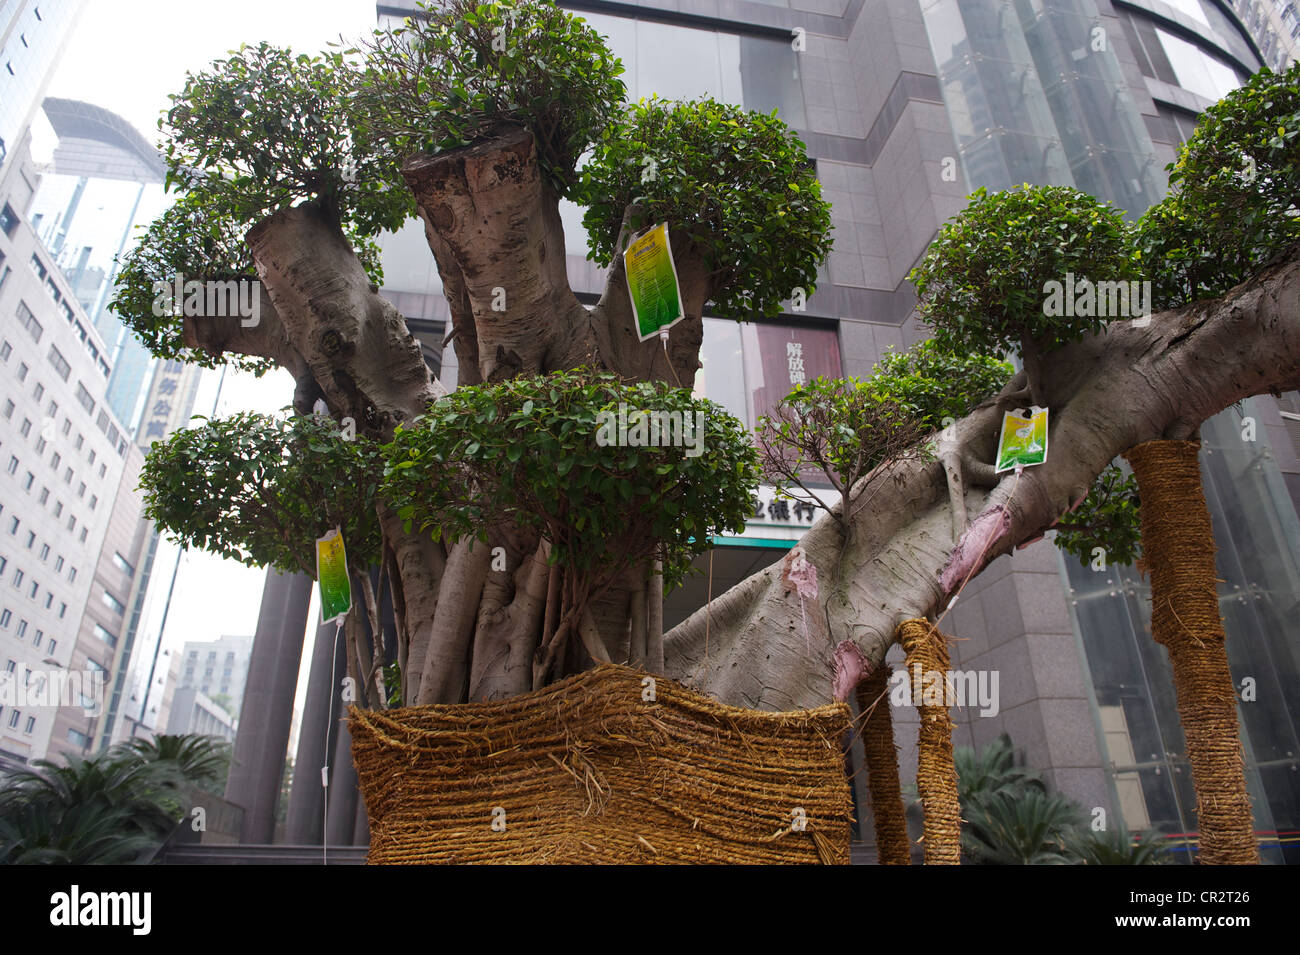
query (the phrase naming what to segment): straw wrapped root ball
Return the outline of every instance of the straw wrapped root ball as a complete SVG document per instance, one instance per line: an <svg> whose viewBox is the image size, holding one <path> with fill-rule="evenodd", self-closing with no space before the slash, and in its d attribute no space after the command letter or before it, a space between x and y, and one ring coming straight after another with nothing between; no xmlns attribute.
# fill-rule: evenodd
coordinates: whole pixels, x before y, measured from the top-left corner
<svg viewBox="0 0 1300 955"><path fill-rule="evenodd" d="M666 679L621 666L604 665L529 694L489 703L411 707L384 712L351 710L353 754L370 822L370 863L848 863L851 805L841 743L850 715L843 703L787 713L766 713L725 706Z"/></svg>

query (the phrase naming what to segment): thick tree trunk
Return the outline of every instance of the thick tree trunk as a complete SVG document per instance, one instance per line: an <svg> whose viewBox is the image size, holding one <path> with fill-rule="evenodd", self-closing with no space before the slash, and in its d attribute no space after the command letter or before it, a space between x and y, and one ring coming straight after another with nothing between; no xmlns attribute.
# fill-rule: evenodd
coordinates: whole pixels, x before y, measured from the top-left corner
<svg viewBox="0 0 1300 955"><path fill-rule="evenodd" d="M711 609L709 652L705 654L706 611L698 611L666 635L666 673L726 702L761 709L807 708L831 698L836 646L850 637L873 665L881 664L899 623L911 617L933 617L946 608L962 585L996 558L1041 535L1082 496L1106 465L1132 447L1152 439L1186 439L1208 418L1246 396L1300 388L1300 256L1294 253L1223 297L1153 316L1148 326L1118 321L1096 336L1045 355L1042 363L1051 413L1051 453L1046 463L988 485L988 466L967 469L963 500L972 520L954 547L948 481L942 461L907 461L866 476L834 510L852 509L848 534L824 516L799 541L823 581L815 609L830 621L830 638L808 654L799 627L799 606L782 587L778 565L764 569L718 599ZM991 462L1002 415L996 402L988 402L954 426L963 461Z"/></svg>
<svg viewBox="0 0 1300 955"><path fill-rule="evenodd" d="M358 431L376 437L391 436L394 426L423 412L429 402L445 391L434 381L415 340L400 313L378 294L335 220L316 204L307 203L273 214L249 230L247 238L258 271L292 346L305 360L335 417L353 417Z"/></svg>
<svg viewBox="0 0 1300 955"><path fill-rule="evenodd" d="M1236 690L1230 673L1216 583L1215 548L1211 521L1204 497L1196 442L1159 440L1141 444L1126 453L1140 488L1143 552L1141 567L1152 575L1152 639L1166 647L1170 656L1179 712L1196 791L1201 864L1259 864L1259 858L1238 730Z"/></svg>

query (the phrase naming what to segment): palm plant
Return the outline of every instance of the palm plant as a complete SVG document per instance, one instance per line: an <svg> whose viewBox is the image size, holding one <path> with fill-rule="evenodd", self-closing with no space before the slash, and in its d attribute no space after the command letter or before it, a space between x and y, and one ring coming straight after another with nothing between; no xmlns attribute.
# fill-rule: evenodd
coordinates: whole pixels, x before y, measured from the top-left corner
<svg viewBox="0 0 1300 955"><path fill-rule="evenodd" d="M1026 788L1019 792L1005 788L974 795L962 806L966 824L963 830L963 849L973 862L1000 865L1072 864L1075 860L1068 848L1068 839L1080 823L1082 815L1076 803L1059 794L1048 794L1036 788Z"/></svg>
<svg viewBox="0 0 1300 955"><path fill-rule="evenodd" d="M228 746L217 740L189 735L129 740L96 757L65 756L66 766L43 760L8 771L0 781L0 864L115 864L148 862L184 814L184 786L188 783L211 783L218 779L227 761Z"/></svg>
<svg viewBox="0 0 1300 955"><path fill-rule="evenodd" d="M1005 732L978 752L965 746L954 753L963 823L962 846L965 861L978 864L1056 864L1133 865L1162 864L1166 859L1161 835L1153 830L1134 838L1125 828L1094 833L1084 826L1084 812L1077 803L1059 794L1049 794L1037 770L1016 765L1013 744Z"/></svg>
<svg viewBox="0 0 1300 955"><path fill-rule="evenodd" d="M215 782L223 778L228 767L230 756L230 747L228 743L217 738L190 734L173 735L159 734L150 739L134 737L115 746L113 752L134 757L146 762L168 761L175 764L184 779L197 785Z"/></svg>
<svg viewBox="0 0 1300 955"><path fill-rule="evenodd" d="M1145 865L1164 864L1169 860L1163 837L1157 830L1147 830L1136 836L1131 834L1122 826L1116 829L1099 832L1080 832L1068 839L1069 851L1085 865Z"/></svg>
<svg viewBox="0 0 1300 955"><path fill-rule="evenodd" d="M959 777L959 795L963 802L978 794L1008 790L1036 789L1042 792L1047 791L1036 770L1016 765L1013 746L1008 734L1004 733L978 752L968 747L959 747L954 754L954 761Z"/></svg>
<svg viewBox="0 0 1300 955"><path fill-rule="evenodd" d="M152 855L147 849L159 846L178 819L163 802L183 778L173 764L144 762L110 754L88 759L68 755L63 767L45 759L7 773L0 799L0 863L29 863L106 864L145 861Z"/></svg>

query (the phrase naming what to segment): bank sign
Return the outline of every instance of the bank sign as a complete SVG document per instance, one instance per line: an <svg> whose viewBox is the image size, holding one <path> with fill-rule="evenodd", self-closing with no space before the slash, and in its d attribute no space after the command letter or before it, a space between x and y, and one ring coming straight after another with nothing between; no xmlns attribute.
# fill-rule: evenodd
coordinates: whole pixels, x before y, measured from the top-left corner
<svg viewBox="0 0 1300 955"><path fill-rule="evenodd" d="M722 539L734 546L742 546L748 540L796 541L823 513L823 509L811 501L804 492L796 488L782 494L775 487L760 484L753 498L744 533L740 535L728 535ZM839 503L840 495L836 490L817 488L817 497L829 506Z"/></svg>

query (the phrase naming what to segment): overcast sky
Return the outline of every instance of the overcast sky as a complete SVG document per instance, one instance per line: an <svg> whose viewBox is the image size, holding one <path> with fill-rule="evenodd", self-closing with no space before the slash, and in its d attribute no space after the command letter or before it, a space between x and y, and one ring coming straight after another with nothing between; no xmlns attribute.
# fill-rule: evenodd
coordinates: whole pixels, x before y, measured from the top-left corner
<svg viewBox="0 0 1300 955"><path fill-rule="evenodd" d="M80 100L111 110L131 122L151 142L158 142L157 118L168 105L168 95L181 89L187 71L200 71L242 43L272 42L302 52L318 52L342 34L350 40L372 30L375 24L375 0L222 0L216 3L163 0L88 0L47 94ZM179 649L185 641L216 639L222 635L254 633L265 572L194 551L184 555L167 619L164 648ZM260 380L228 372L221 390L220 415L242 410L275 411L291 402L292 380L280 370ZM142 681L152 654L177 553L175 546L162 546L154 567L151 594L135 654ZM195 413L211 415L220 373L207 372L198 395ZM159 658L158 673L166 673L167 657ZM300 708L306 681L300 678L298 704ZM162 697L155 688L150 708ZM314 599L310 620L318 619Z"/></svg>

